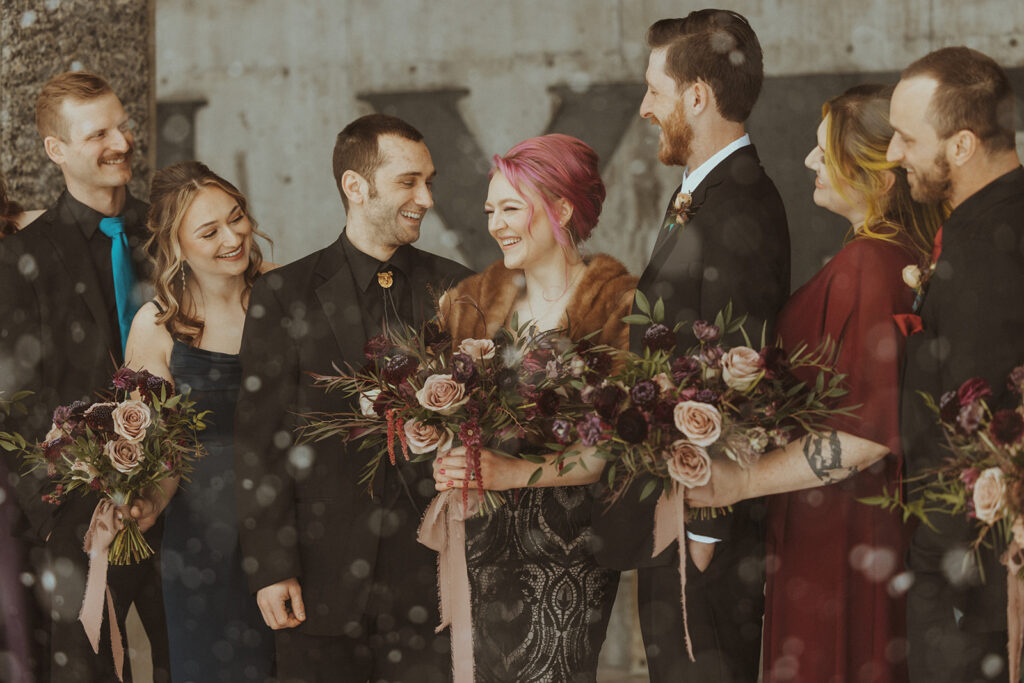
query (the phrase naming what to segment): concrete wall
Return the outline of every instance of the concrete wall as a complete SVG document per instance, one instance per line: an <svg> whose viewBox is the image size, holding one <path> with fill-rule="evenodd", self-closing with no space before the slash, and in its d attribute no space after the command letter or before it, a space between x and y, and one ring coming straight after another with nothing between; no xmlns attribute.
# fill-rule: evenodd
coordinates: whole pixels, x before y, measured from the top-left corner
<svg viewBox="0 0 1024 683"><path fill-rule="evenodd" d="M68 70L88 70L104 76L122 100L128 113L135 121L136 152L133 161L134 176L130 188L138 196L147 196L153 158L151 140L155 114L152 63L152 0L0 0L0 168L8 178L12 196L27 208L42 208L52 203L64 188L60 170L46 156L35 126L35 101L42 87L53 76Z"/></svg>
<svg viewBox="0 0 1024 683"><path fill-rule="evenodd" d="M262 226L276 241L274 259L284 263L332 240L345 221L330 170L330 149L337 131L352 118L369 112L394 93L413 94L427 102L434 91L465 91L447 95L452 125L432 125L443 133L427 138L435 153L474 158L469 169L439 166L437 209L426 220L421 245L477 265L499 255L480 235L486 224L474 207L483 205L480 176L488 158L526 137L546 132L565 100L550 89L559 86L584 98L599 84L641 85L646 62L645 29L656 18L682 15L700 5L659 0L584 0L555 3L544 1L307 0L285 3L273 0L157 0L157 95L160 100L206 100L195 116L195 155L244 187ZM1024 4L1014 0L968 4L952 0L743 1L732 6L748 17L763 42L768 80L750 126L765 162L786 198L794 244L794 285L802 283L839 244L846 226L810 205L811 181L802 167L823 99L860 80L888 78L915 58L937 47L961 42L986 52L1008 67L1024 67ZM603 131L612 154L603 160L609 200L590 248L619 255L633 270L642 267L667 194L678 181L679 170L662 168L655 160L656 131L634 115L617 130ZM395 111L415 119L417 109L407 101ZM632 94L625 100L635 115L640 95ZM595 110L593 122L604 121L603 110ZM432 122L412 121L427 129Z"/></svg>

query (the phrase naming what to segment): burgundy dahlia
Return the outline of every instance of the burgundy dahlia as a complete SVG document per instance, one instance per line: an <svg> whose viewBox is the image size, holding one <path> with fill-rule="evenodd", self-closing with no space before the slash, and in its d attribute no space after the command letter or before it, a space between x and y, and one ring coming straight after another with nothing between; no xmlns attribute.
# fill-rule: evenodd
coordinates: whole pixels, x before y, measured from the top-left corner
<svg viewBox="0 0 1024 683"><path fill-rule="evenodd" d="M789 368L788 358L783 349L775 346L766 346L759 353L763 363L766 377L771 380L776 380L785 375Z"/></svg>
<svg viewBox="0 0 1024 683"><path fill-rule="evenodd" d="M84 421L92 430L99 431L112 432L114 428L114 424L112 416L113 411L117 406L114 404L96 403L85 414Z"/></svg>
<svg viewBox="0 0 1024 683"><path fill-rule="evenodd" d="M635 408L630 408L623 411L616 424L616 429L619 436L628 443L635 444L641 443L647 436L648 432L648 424L642 412Z"/></svg>
<svg viewBox="0 0 1024 683"><path fill-rule="evenodd" d="M676 339L675 335L671 329L665 325L660 323L654 323L645 330L642 341L644 346L652 351L670 351L676 344Z"/></svg>
<svg viewBox="0 0 1024 683"><path fill-rule="evenodd" d="M557 411L560 404L559 396L551 389L545 389L536 394L536 403L538 411L542 416L549 417L553 416Z"/></svg>
<svg viewBox="0 0 1024 683"><path fill-rule="evenodd" d="M387 359L382 370L382 376L385 381L393 385L399 385L406 379L415 373L418 367L418 362L412 357L405 354L396 354Z"/></svg>
<svg viewBox="0 0 1024 683"><path fill-rule="evenodd" d="M998 443L1007 446L1012 445L1024 436L1024 417L1019 412L1011 410L1000 410L994 414L990 424L989 429L993 439Z"/></svg>
<svg viewBox="0 0 1024 683"><path fill-rule="evenodd" d="M617 385L611 384L599 388L594 392L593 403L596 412L602 417L607 420L612 420L615 416L618 410L619 405L626 396L625 392Z"/></svg>
<svg viewBox="0 0 1024 683"><path fill-rule="evenodd" d="M383 334L377 334L365 342L363 349L363 353L368 360L379 360L383 358L392 347L391 341Z"/></svg>
<svg viewBox="0 0 1024 683"><path fill-rule="evenodd" d="M940 418L944 423L952 424L956 422L960 407L957 396L957 392L953 391L947 391L940 397L939 404Z"/></svg>

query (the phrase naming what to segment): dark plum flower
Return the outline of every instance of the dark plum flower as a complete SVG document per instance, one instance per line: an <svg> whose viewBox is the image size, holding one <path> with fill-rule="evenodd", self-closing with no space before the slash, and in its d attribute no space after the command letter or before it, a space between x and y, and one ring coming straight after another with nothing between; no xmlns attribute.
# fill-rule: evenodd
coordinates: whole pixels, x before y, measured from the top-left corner
<svg viewBox="0 0 1024 683"><path fill-rule="evenodd" d="M573 434L572 425L569 421L562 419L554 419L551 425L551 432L557 442L562 445L567 445L571 443L573 439Z"/></svg>
<svg viewBox="0 0 1024 683"><path fill-rule="evenodd" d="M367 340L363 348L363 353L368 360L379 360L383 358L392 347L391 341L383 334L378 334Z"/></svg>
<svg viewBox="0 0 1024 683"><path fill-rule="evenodd" d="M719 397L718 393L710 389L702 389L697 392L693 398L694 401L710 404L714 404L718 401Z"/></svg>
<svg viewBox="0 0 1024 683"><path fill-rule="evenodd" d="M455 381L468 385L473 383L478 377L478 372L477 367L472 357L467 354L461 353L454 353L451 360L452 376Z"/></svg>
<svg viewBox="0 0 1024 683"><path fill-rule="evenodd" d="M518 375L515 369L506 367L499 370L495 374L495 382L500 389L507 393L516 392L519 385L519 380Z"/></svg>
<svg viewBox="0 0 1024 683"><path fill-rule="evenodd" d="M653 423L660 426L675 428L674 413L675 404L673 401L663 400L656 403L652 411L651 418Z"/></svg>
<svg viewBox="0 0 1024 683"><path fill-rule="evenodd" d="M674 359L671 366L671 370L674 382L682 385L683 381L699 373L701 369L700 361L696 358L689 356L682 356Z"/></svg>
<svg viewBox="0 0 1024 683"><path fill-rule="evenodd" d="M618 411L619 405L625 397L626 393L623 389L616 385L611 384L598 388L594 393L593 400L593 404L596 411L600 416L607 420L613 419Z"/></svg>
<svg viewBox="0 0 1024 683"><path fill-rule="evenodd" d="M120 367L115 373L112 381L115 388L124 391L129 391L133 389L137 386L136 372L128 367Z"/></svg>
<svg viewBox="0 0 1024 683"><path fill-rule="evenodd" d="M989 427L993 440L1000 444L1007 446L1013 445L1024 436L1024 417L1018 412L1011 410L1000 410L994 414Z"/></svg>
<svg viewBox="0 0 1024 683"><path fill-rule="evenodd" d="M385 381L393 385L399 385L406 379L415 373L418 368L418 363L415 358L408 355L399 353L391 356L386 361L382 370L382 376Z"/></svg>
<svg viewBox="0 0 1024 683"><path fill-rule="evenodd" d="M560 400L558 395L553 389L544 389L537 394L536 399L537 409L542 416L551 417L556 413L560 404Z"/></svg>
<svg viewBox="0 0 1024 683"><path fill-rule="evenodd" d="M589 352L585 357L585 363L588 370L592 375L602 380L607 377L612 368L612 359L609 354L601 352Z"/></svg>
<svg viewBox="0 0 1024 683"><path fill-rule="evenodd" d="M576 429L581 442L586 446L594 446L600 441L604 430L604 425L598 415L591 414L579 420L576 424Z"/></svg>
<svg viewBox="0 0 1024 683"><path fill-rule="evenodd" d="M434 350L442 348L452 343L452 338L446 327L436 318L424 324L423 333L423 340L426 346Z"/></svg>
<svg viewBox="0 0 1024 683"><path fill-rule="evenodd" d="M759 353L763 363L766 377L771 380L776 380L781 378L789 371L789 365L787 356L783 349L775 346L766 346Z"/></svg>
<svg viewBox="0 0 1024 683"><path fill-rule="evenodd" d="M702 320L698 320L694 322L692 327L694 336L701 342L714 342L719 338L720 332L719 328L715 325Z"/></svg>
<svg viewBox="0 0 1024 683"><path fill-rule="evenodd" d="M162 395L170 396L173 394L173 385L162 378L154 375L149 375L145 380L145 392L140 388L140 392L144 397L152 394L158 397L161 396L163 392L167 392Z"/></svg>
<svg viewBox="0 0 1024 683"><path fill-rule="evenodd" d="M114 423L112 414L117 405L113 403L97 403L92 405L85 414L84 419L85 423L92 429L98 431L113 432L114 428Z"/></svg>
<svg viewBox="0 0 1024 683"><path fill-rule="evenodd" d="M975 401L988 397L992 394L990 386L986 380L979 378L973 378L964 382L959 388L957 393L960 406L964 407Z"/></svg>
<svg viewBox="0 0 1024 683"><path fill-rule="evenodd" d="M654 323L645 330L642 341L643 345L653 352L658 351L670 351L676 344L676 339L675 335L671 329L665 325L660 323Z"/></svg>
<svg viewBox="0 0 1024 683"><path fill-rule="evenodd" d="M657 384L651 380L642 380L630 389L630 397L634 405L643 408L649 408L658 397L659 393L659 389Z"/></svg>
<svg viewBox="0 0 1024 683"><path fill-rule="evenodd" d="M616 424L616 430L619 436L628 443L635 444L643 442L648 433L648 424L642 412L635 408L628 408L621 413Z"/></svg>
<svg viewBox="0 0 1024 683"><path fill-rule="evenodd" d="M951 390L944 393L940 398L939 403L940 418L944 423L952 424L956 422L957 416L960 408L957 396L957 392Z"/></svg>
<svg viewBox="0 0 1024 683"><path fill-rule="evenodd" d="M575 343L575 348L576 352L579 356L585 354L593 348L594 344L588 339L581 339Z"/></svg>
<svg viewBox="0 0 1024 683"><path fill-rule="evenodd" d="M696 387L688 387L683 389L679 393L679 397L680 401L686 401L695 400L698 393L701 390Z"/></svg>

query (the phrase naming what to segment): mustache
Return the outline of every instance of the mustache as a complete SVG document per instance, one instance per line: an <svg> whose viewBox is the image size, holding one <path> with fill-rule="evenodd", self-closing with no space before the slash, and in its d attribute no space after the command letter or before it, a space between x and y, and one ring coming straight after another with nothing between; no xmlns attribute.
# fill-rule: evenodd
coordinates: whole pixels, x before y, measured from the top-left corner
<svg viewBox="0 0 1024 683"><path fill-rule="evenodd" d="M100 163L122 159L131 159L134 152L134 145L129 145L128 149L123 152L108 154L100 158Z"/></svg>

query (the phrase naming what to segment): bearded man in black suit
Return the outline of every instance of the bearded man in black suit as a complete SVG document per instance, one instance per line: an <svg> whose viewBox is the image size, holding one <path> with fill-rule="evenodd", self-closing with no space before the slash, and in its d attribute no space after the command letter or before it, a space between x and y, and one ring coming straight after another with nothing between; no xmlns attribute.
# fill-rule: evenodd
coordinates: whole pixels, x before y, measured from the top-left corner
<svg viewBox="0 0 1024 683"><path fill-rule="evenodd" d="M59 405L94 398L94 392L108 387L114 369L123 362L123 346L139 295L114 283L124 268L138 284L149 279L145 250L147 205L127 193L134 147L133 124L109 84L91 73L60 74L45 85L36 103L37 126L49 158L61 168L67 186L54 205L29 226L0 242L0 390L6 395L19 390L31 390L27 416L0 425L0 429L18 431L28 440L42 440L51 425L52 411ZM83 537L99 497L74 494L57 506L42 500L54 485L41 469L27 474L18 458L8 454L8 471L22 474L15 488L28 535L38 546L31 552L43 614L51 619L39 680L61 681L112 680L114 675L108 624L104 619L99 654L94 654L78 619L84 591L88 557L83 550ZM167 646L157 558L152 557L136 565L108 567L108 581L122 635L128 607L135 601L152 646L155 680L167 680ZM112 247L119 236L109 237L101 225L119 216L127 247L124 261L115 261ZM141 505L133 511L144 531L158 522L156 505L147 504L143 515ZM152 547L159 547L159 524L146 535ZM131 674L125 661L126 681Z"/></svg>
<svg viewBox="0 0 1024 683"><path fill-rule="evenodd" d="M776 188L766 174L743 126L760 93L763 76L761 48L747 20L735 12L705 9L682 18L657 21L646 35L651 50L641 115L660 128L658 159L666 165L684 167L683 182L673 195L651 257L637 288L652 302L663 300L666 323L710 321L731 301L735 318L745 314L751 337L758 338L767 324L767 339L773 339L774 319L789 293L790 251L785 210ZM639 566L638 585L640 619L652 681L753 681L757 680L763 609L763 505L758 500L739 503L730 514L687 522L686 598L695 662L688 661L682 624L678 549L673 545L653 559L652 522L656 496L639 501L642 480L600 516L594 528L602 543L598 561L620 570ZM678 348L685 349L696 342L688 323L677 333ZM641 328L631 334L631 350L643 354Z"/></svg>
<svg viewBox="0 0 1024 683"><path fill-rule="evenodd" d="M945 203L952 209L936 240L939 254L920 309L921 331L908 337L900 409L904 455L911 478L928 476L946 455L941 427L917 392L939 398L975 376L987 381L993 393L986 400L993 411L1012 406L1020 399L1007 387L1007 376L1024 358L1024 173L1015 148L1014 99L1008 76L990 57L965 47L950 47L928 54L905 69L891 99L890 118L894 131L887 158L905 167L913 198L922 203ZM997 560L1006 546L1000 542L979 548L980 571L970 546L978 531L964 515L929 514L931 525L919 524L912 538L907 563L915 578L908 594L908 659L911 681L945 682L1008 681L1006 573ZM909 487L913 502L916 487Z"/></svg>
<svg viewBox="0 0 1024 683"><path fill-rule="evenodd" d="M419 131L390 115L372 114L350 123L338 136L333 159L334 174L347 214L347 224L334 244L264 276L254 287L240 349L244 380L236 413L236 471L244 564L264 618L275 631L279 673L281 681L448 681L450 666L448 637L433 634L438 621L436 554L417 542L416 533L422 513L435 492L430 463L384 465L370 494L357 484L367 456L341 437L299 447L293 441L298 414L352 409L351 399L313 386L308 372L332 374L332 364L362 366L364 342L391 326L420 323L433 316L434 297L472 273L465 266L414 248L425 213L432 205L433 161Z"/></svg>

